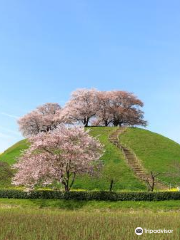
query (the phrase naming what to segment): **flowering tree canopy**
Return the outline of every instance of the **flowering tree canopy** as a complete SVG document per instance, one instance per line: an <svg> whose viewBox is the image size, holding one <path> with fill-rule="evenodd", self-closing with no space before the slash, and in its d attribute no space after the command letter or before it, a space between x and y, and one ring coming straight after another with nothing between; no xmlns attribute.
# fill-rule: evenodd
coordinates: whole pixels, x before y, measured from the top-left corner
<svg viewBox="0 0 180 240"><path fill-rule="evenodd" d="M20 130L25 137L28 137L39 133L40 132L46 132L55 129L60 123L73 124L80 124L86 127L90 125L93 126L119 126L126 125L131 126L138 125L145 126L148 124L144 119L144 113L141 109L143 106L143 102L139 99L132 93L117 90L115 91L99 91L95 89L78 89L72 93L70 100L66 104L64 108L61 108L58 104L54 103L48 103L41 106L36 109L23 117L18 121Z"/></svg>
<svg viewBox="0 0 180 240"><path fill-rule="evenodd" d="M96 96L97 101L96 106L96 113L94 119L92 123L97 126L106 126L111 125L115 126L130 125L141 125L146 127L147 123L144 119L144 112L139 108L143 107L143 102L137 98L134 94L124 91L96 91L97 97Z"/></svg>
<svg viewBox="0 0 180 240"><path fill-rule="evenodd" d="M23 185L28 188L33 189L37 185L48 185L56 181L60 182L64 185L65 191L69 191L71 188L77 175L82 174L92 174L101 167L101 162L99 159L102 155L104 151L102 145L97 139L92 137L82 127L74 127L68 128L64 125L60 124L57 128L52 131L37 134L37 135L30 138L29 140L31 144L29 149L25 150L14 167L18 171L13 179L13 184L18 185Z"/></svg>
<svg viewBox="0 0 180 240"><path fill-rule="evenodd" d="M82 123L85 127L87 127L89 123L90 119L96 115L97 105L97 90L93 89L79 89L75 91L72 94L71 98L63 110L63 113L62 113L64 121L67 123L71 123L78 122Z"/></svg>
<svg viewBox="0 0 180 240"><path fill-rule="evenodd" d="M112 101L111 97L111 92L109 91L100 91L98 92L97 93L97 107L96 118L93 123L94 124L96 125L107 126L111 123L112 123L113 119L113 115L111 109Z"/></svg>
<svg viewBox="0 0 180 240"><path fill-rule="evenodd" d="M23 136L28 137L41 132L46 132L52 130L57 127L58 124L61 123L61 107L56 103L47 103L43 105L38 107L37 108L37 109L27 114L18 120L19 128L23 135Z"/></svg>
<svg viewBox="0 0 180 240"><path fill-rule="evenodd" d="M144 116L144 112L139 108L143 106L143 102L137 98L134 94L128 92L122 91L111 91L108 95L110 99L110 105L109 110L112 115L112 122L114 126L129 125L138 125L147 126L147 121L143 120Z"/></svg>

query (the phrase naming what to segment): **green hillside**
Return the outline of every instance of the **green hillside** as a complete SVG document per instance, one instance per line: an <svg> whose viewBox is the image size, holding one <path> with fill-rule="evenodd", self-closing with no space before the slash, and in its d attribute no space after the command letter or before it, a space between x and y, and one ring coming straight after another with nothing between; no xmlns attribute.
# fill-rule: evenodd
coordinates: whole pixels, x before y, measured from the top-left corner
<svg viewBox="0 0 180 240"><path fill-rule="evenodd" d="M158 173L162 173L158 177L159 179L167 184L178 185L180 186L180 145L177 143L159 134L157 134L147 130L136 128L128 128L125 134L120 135L120 139L121 143L128 146L134 151L137 156L139 160L141 160L142 164L149 172L152 171ZM177 166L178 165L179 169L175 167L175 162Z"/></svg>
<svg viewBox="0 0 180 240"><path fill-rule="evenodd" d="M115 180L115 182L114 189L119 190L141 190L146 189L146 186L134 176L134 174L130 168L128 167L126 162L121 151L115 146L109 142L108 138L111 133L117 129L116 127L94 127L89 129L92 136L96 137L97 136L101 142L105 145L106 152L102 158L105 164L104 170L100 179L94 179L86 177L81 178L77 180L74 187L77 188L83 188L86 186L85 188L90 189L95 189L108 190L109 188L109 183L112 176ZM85 184L84 183L85 180Z"/></svg>
<svg viewBox="0 0 180 240"><path fill-rule="evenodd" d="M119 190L134 191L145 190L146 188L145 184L138 179L134 174L127 164L121 151L108 140L109 135L117 129L116 127L94 127L90 129L90 135L97 137L105 146L106 151L102 159L105 165L101 175L98 179L94 178L90 178L87 176L79 177L76 181L74 185L74 189L84 189L93 190L91 189L107 190L109 189L110 181L113 178L115 182L114 190ZM169 139L155 133L145 130L137 128L128 128L126 132L121 135L120 138L121 143L130 147L136 154L141 161L144 167L149 171L165 173L174 171L172 164L174 161L178 161L180 164L180 145ZM22 140L10 148L0 155L0 161L4 161L11 165L15 162L21 151L27 148L28 144L26 140ZM173 184L175 181L180 183L180 177L173 177L163 174L158 177L169 185L169 183Z"/></svg>
<svg viewBox="0 0 180 240"><path fill-rule="evenodd" d="M5 152L0 155L0 161L2 161L6 162L11 165L11 164L15 163L16 159L17 158L18 158L22 151L28 148L28 145L27 140L21 140L21 141L17 143L11 147L6 150Z"/></svg>

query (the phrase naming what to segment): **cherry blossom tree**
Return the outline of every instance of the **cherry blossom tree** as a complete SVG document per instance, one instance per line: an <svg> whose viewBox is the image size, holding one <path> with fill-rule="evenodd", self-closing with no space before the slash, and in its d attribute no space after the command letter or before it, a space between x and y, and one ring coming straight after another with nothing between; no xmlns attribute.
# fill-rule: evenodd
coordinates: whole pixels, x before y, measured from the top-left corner
<svg viewBox="0 0 180 240"><path fill-rule="evenodd" d="M96 117L93 121L93 125L98 126L106 126L111 125L115 126L130 125L141 125L146 126L147 122L142 118L144 118L144 114L142 110L139 108L143 107L143 102L137 98L134 94L128 92L122 91L100 91L98 92L97 93L97 104Z"/></svg>
<svg viewBox="0 0 180 240"><path fill-rule="evenodd" d="M93 126L119 126L126 125L130 126L139 125L145 126L148 124L144 119L144 113L141 109L144 103L133 94L125 91L99 91L95 89L78 89L72 93L72 96L63 109L56 103L48 103L41 106L36 109L30 113L27 114L18 121L19 127L20 130L25 137L31 136L40 132L47 132L56 128L60 123L71 124L81 124L86 127L90 125Z"/></svg>
<svg viewBox="0 0 180 240"><path fill-rule="evenodd" d="M113 118L113 114L111 112L111 92L109 91L98 91L97 94L97 105L96 118L93 122L93 126L94 125L108 126L111 123Z"/></svg>
<svg viewBox="0 0 180 240"><path fill-rule="evenodd" d="M97 92L99 92L95 89L78 89L72 93L71 98L67 103L62 111L63 121L67 123L80 123L87 127L90 121L93 117L95 117L97 109Z"/></svg>
<svg viewBox="0 0 180 240"><path fill-rule="evenodd" d="M110 106L110 112L112 115L112 122L114 126L131 125L140 125L145 126L148 124L147 123L144 119L144 112L139 108L143 107L143 102L137 98L134 94L124 91L111 91L110 94L111 103Z"/></svg>
<svg viewBox="0 0 180 240"><path fill-rule="evenodd" d="M65 191L69 191L73 185L74 182L77 175L86 174L92 174L100 171L101 165L101 161L99 160L103 153L104 152L103 147L99 141L95 138L91 137L88 132L84 130L84 128L77 126L72 127L68 128L64 124L60 124L57 128L52 131L41 133L37 135L30 138L29 140L31 144L29 149L24 151L18 161L13 167L18 170L13 180L13 184L18 185L16 186L23 185L27 188L32 189L38 185L48 185L56 181L57 181L64 185Z"/></svg>
<svg viewBox="0 0 180 240"><path fill-rule="evenodd" d="M57 125L61 123L61 107L56 103L47 103L43 105L38 107L33 111L27 114L18 120L19 128L23 135L23 136L28 137L37 134L41 132L46 132L51 130L57 127Z"/></svg>

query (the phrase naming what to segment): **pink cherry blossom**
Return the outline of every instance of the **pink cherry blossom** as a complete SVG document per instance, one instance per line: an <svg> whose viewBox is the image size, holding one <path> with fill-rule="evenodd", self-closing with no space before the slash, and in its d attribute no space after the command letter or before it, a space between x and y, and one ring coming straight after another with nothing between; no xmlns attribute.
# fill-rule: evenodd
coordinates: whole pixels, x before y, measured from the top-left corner
<svg viewBox="0 0 180 240"><path fill-rule="evenodd" d="M28 137L41 132L46 132L55 128L56 128L59 123L61 123L61 107L56 103L47 103L39 107L33 111L27 114L18 120L19 128L23 135L23 136Z"/></svg>
<svg viewBox="0 0 180 240"><path fill-rule="evenodd" d="M101 163L100 158L104 152L102 144L95 138L91 137L87 131L85 131L83 127L76 126L70 127L60 124L57 128L52 131L40 133L30 138L29 140L31 144L29 149L24 151L18 161L13 167L18 170L13 180L13 184L17 185L23 185L27 187L25 188L32 189L38 185L47 185L52 183L55 181L61 182L65 189L65 191L69 191L73 185L74 182L77 175L86 174L92 174L95 172L100 170L102 164Z"/></svg>
<svg viewBox="0 0 180 240"><path fill-rule="evenodd" d="M95 89L78 89L72 93L71 98L67 103L65 106L65 107L62 112L62 114L64 122L69 123L80 123L87 127L90 121L93 117L95 117L97 109L97 90Z"/></svg>

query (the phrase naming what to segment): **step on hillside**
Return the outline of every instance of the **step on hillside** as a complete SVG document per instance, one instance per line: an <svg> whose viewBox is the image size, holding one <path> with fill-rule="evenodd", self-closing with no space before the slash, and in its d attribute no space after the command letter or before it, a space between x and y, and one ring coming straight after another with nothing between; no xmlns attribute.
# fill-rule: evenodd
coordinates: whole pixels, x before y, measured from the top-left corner
<svg viewBox="0 0 180 240"><path fill-rule="evenodd" d="M139 161L133 151L129 149L126 147L124 147L120 141L119 136L124 133L126 132L127 128L123 127L122 129L122 127L118 129L109 136L109 141L117 147L122 151L129 167L133 170L135 175L142 181L146 182L146 181L148 178L150 182L151 180L149 179L151 179L149 174L147 174L143 167L141 165ZM155 181L156 185L157 188L161 189L165 189L167 187L161 183L157 181Z"/></svg>

